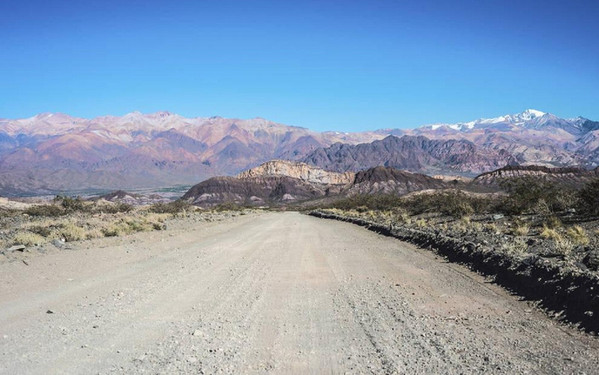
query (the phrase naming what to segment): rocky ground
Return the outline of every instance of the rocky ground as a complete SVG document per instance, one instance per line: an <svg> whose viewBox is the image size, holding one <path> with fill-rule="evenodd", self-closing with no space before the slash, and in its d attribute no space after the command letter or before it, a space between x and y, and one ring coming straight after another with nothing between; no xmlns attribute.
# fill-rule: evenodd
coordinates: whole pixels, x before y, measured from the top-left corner
<svg viewBox="0 0 599 375"><path fill-rule="evenodd" d="M223 216L211 222L189 217L168 221L166 230L71 243L73 248L28 258L28 265L18 261L0 263L0 373L359 373L532 374L595 373L599 365L599 343L596 338L560 324L476 274L459 265L449 263L433 253L347 223L315 218L291 212Z"/></svg>

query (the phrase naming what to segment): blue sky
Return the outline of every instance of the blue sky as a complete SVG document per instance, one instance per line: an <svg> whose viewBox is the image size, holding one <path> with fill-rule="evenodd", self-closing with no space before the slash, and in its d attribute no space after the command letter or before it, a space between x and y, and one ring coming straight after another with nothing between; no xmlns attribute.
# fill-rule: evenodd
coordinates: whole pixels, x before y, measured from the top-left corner
<svg viewBox="0 0 599 375"><path fill-rule="evenodd" d="M186 116L260 117L317 130L353 131L392 127L407 128L429 123L467 121L535 108L564 117L584 116L599 121L599 1L249 1L24 1L2 0L0 10L0 118L25 118L41 112L62 112L81 117L167 110Z"/></svg>

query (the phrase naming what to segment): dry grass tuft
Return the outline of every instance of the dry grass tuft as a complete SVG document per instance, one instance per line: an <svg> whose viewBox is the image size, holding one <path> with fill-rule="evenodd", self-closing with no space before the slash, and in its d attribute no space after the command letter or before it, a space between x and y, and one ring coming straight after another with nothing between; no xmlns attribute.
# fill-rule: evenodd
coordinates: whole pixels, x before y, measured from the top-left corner
<svg viewBox="0 0 599 375"><path fill-rule="evenodd" d="M517 236L527 236L529 233L530 229L530 225L521 221L517 221L514 223L515 227L513 228L512 233Z"/></svg>
<svg viewBox="0 0 599 375"><path fill-rule="evenodd" d="M79 226L72 222L65 222L67 223L62 223L53 235L53 237L60 238L58 239L63 239L67 242L79 241L85 239L87 235L85 229Z"/></svg>
<svg viewBox="0 0 599 375"><path fill-rule="evenodd" d="M543 228L540 234L541 237L547 239L551 239L557 241L562 239L562 237L558 231L554 228L550 227L545 224L543 224Z"/></svg>
<svg viewBox="0 0 599 375"><path fill-rule="evenodd" d="M587 245L591 242L590 241L589 237L586 231L581 227L577 225L568 228L566 233L570 240L571 240L577 245Z"/></svg>
<svg viewBox="0 0 599 375"><path fill-rule="evenodd" d="M10 242L14 245L34 246L42 244L46 242L45 238L38 234L32 232L26 231L22 231L24 232L19 232L15 234L12 238Z"/></svg>
<svg viewBox="0 0 599 375"><path fill-rule="evenodd" d="M502 251L509 255L518 256L524 254L528 251L528 246L524 239L520 238L515 238L511 241L504 242L501 246Z"/></svg>
<svg viewBox="0 0 599 375"><path fill-rule="evenodd" d="M414 222L414 223L417 228L425 228L427 225L427 221L422 218L419 219Z"/></svg>

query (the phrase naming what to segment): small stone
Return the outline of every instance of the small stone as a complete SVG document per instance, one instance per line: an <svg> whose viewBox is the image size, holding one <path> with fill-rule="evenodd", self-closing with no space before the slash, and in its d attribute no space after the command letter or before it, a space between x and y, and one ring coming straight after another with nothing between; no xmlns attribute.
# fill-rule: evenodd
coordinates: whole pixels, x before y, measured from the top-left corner
<svg viewBox="0 0 599 375"><path fill-rule="evenodd" d="M189 363L193 363L197 362L197 358L193 357L188 357L187 360Z"/></svg>
<svg viewBox="0 0 599 375"><path fill-rule="evenodd" d="M50 310L49 308L46 312L48 314L54 314L54 311Z"/></svg>
<svg viewBox="0 0 599 375"><path fill-rule="evenodd" d="M17 251L22 252L24 251L26 247L22 245L15 245L7 249L7 251L12 252Z"/></svg>
<svg viewBox="0 0 599 375"><path fill-rule="evenodd" d="M203 333L199 330L193 330L195 331L191 334L194 336L199 336Z"/></svg>
<svg viewBox="0 0 599 375"><path fill-rule="evenodd" d="M582 263L584 264L590 269L594 271L599 271L599 251L597 250L592 250L583 258Z"/></svg>
<svg viewBox="0 0 599 375"><path fill-rule="evenodd" d="M63 240L55 239L51 242L55 247L60 248L62 248L64 246L64 242Z"/></svg>

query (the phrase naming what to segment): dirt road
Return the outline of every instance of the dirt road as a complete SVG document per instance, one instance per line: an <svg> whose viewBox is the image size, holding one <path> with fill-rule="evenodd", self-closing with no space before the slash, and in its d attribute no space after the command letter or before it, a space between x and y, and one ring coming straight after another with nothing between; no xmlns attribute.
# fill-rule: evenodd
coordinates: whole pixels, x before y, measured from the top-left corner
<svg viewBox="0 0 599 375"><path fill-rule="evenodd" d="M318 219L294 213L269 213L236 217L220 223L189 223L164 231L76 244L75 249L29 258L28 266L21 262L0 264L0 373L12 374L33 373L302 373L449 373L531 373L597 373L599 366L599 340L559 325L531 307L462 267L444 262L432 253L347 223Z"/></svg>

